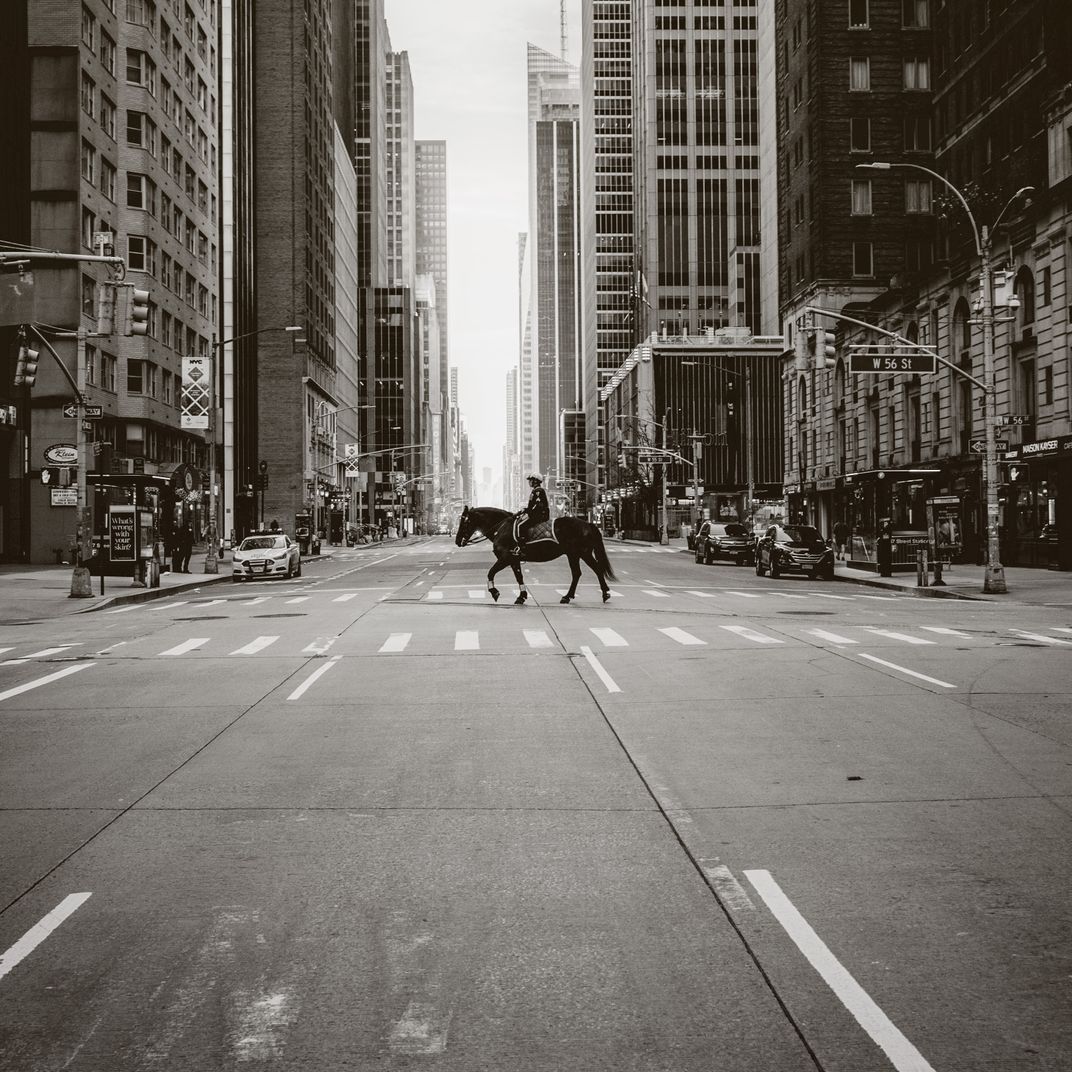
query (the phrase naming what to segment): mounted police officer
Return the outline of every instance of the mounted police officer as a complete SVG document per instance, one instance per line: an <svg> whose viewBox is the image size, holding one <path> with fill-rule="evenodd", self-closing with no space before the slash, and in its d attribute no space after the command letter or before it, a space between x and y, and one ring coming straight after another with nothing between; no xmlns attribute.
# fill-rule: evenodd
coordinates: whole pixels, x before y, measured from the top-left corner
<svg viewBox="0 0 1072 1072"><path fill-rule="evenodd" d="M519 557L521 552L521 544L524 540L528 531L534 526L549 519L550 515L549 505L546 493L542 486L543 478L537 471L527 477L531 490L530 499L525 509L516 514L515 531L517 542L510 552L514 557Z"/></svg>

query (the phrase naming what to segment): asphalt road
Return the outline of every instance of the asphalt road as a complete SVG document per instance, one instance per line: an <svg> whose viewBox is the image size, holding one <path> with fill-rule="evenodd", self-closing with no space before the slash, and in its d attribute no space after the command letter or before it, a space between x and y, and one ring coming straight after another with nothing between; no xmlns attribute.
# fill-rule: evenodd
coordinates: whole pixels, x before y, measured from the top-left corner
<svg viewBox="0 0 1072 1072"><path fill-rule="evenodd" d="M707 567L653 547L611 547L614 598L604 607L587 572L576 605L558 605L569 576L563 560L527 570L532 601L516 608L512 581L497 605L485 593L486 546L459 550L442 537L337 553L296 580L249 583L0 631L0 1070L438 1069L498 1072L1066 1071L1071 1065L1072 620L1065 609L928 599L800 578L764 579L730 565Z"/></svg>

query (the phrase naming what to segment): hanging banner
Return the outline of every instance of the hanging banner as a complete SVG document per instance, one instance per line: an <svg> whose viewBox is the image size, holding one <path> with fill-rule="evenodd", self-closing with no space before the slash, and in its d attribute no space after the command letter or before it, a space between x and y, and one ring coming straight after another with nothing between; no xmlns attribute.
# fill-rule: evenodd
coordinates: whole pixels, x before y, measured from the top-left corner
<svg viewBox="0 0 1072 1072"><path fill-rule="evenodd" d="M211 367L208 357L188 356L182 358L181 425L183 429L200 429L207 430L209 426L210 386Z"/></svg>

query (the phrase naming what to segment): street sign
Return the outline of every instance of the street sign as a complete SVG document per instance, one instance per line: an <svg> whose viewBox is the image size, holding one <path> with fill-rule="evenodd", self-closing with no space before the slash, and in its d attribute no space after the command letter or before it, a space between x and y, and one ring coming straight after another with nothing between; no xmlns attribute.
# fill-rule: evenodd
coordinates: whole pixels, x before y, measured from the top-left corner
<svg viewBox="0 0 1072 1072"><path fill-rule="evenodd" d="M1031 416L1027 414L1000 414L995 417L995 424L1000 427L1007 426L1021 426L1031 423Z"/></svg>
<svg viewBox="0 0 1072 1072"><path fill-rule="evenodd" d="M876 353L872 351L863 353L855 352L849 355L849 373L864 374L907 373L909 374L932 373L936 371L936 355L919 352L897 353Z"/></svg>
<svg viewBox="0 0 1072 1072"><path fill-rule="evenodd" d="M983 439L969 441L969 452L976 454L986 454L986 440ZM1009 451L1009 442L1005 440L996 440L996 451L1001 452Z"/></svg>
<svg viewBox="0 0 1072 1072"><path fill-rule="evenodd" d="M84 415L86 420L98 420L103 419L104 413L103 405L99 404L86 404L84 407Z"/></svg>
<svg viewBox="0 0 1072 1072"><path fill-rule="evenodd" d="M75 401L70 403L65 403L62 408L62 413L65 418L78 418L78 405Z"/></svg>

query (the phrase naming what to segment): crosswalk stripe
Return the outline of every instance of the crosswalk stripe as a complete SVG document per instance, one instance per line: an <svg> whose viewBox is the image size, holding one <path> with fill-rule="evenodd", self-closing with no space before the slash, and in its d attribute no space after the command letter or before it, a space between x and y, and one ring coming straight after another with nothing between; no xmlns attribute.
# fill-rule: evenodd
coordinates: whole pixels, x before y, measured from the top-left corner
<svg viewBox="0 0 1072 1072"><path fill-rule="evenodd" d="M854 597L835 595L828 593L811 591L808 594L818 598L822 598L843 601L852 601Z"/></svg>
<svg viewBox="0 0 1072 1072"><path fill-rule="evenodd" d="M1013 630L1014 634L1022 638L1034 640L1039 642L1057 645L1070 645L1072 642L1059 638L1047 636L1042 634L1030 633L1018 630Z"/></svg>
<svg viewBox="0 0 1072 1072"><path fill-rule="evenodd" d="M835 644L854 645L857 641L834 633L819 629L814 629L807 631L812 635Z"/></svg>
<svg viewBox="0 0 1072 1072"><path fill-rule="evenodd" d="M111 609L105 612L108 614L113 614L126 613L138 609L142 609L140 605L131 605L133 606L128 606Z"/></svg>
<svg viewBox="0 0 1072 1072"><path fill-rule="evenodd" d="M921 628L925 630L936 634L948 636L955 636L965 638L971 638L971 634L966 633L958 630L944 627L932 626L922 626Z"/></svg>
<svg viewBox="0 0 1072 1072"><path fill-rule="evenodd" d="M388 652L400 652L405 650L412 636L412 633L407 632L391 633L379 650L381 653Z"/></svg>
<svg viewBox="0 0 1072 1072"><path fill-rule="evenodd" d="M307 601L311 597L305 596L301 596L292 598L285 601L286 605L297 604Z"/></svg>
<svg viewBox="0 0 1072 1072"><path fill-rule="evenodd" d="M658 630L671 639L682 645L689 646L695 646L697 645L706 646L706 642L694 636L686 631L676 627L662 627Z"/></svg>
<svg viewBox="0 0 1072 1072"><path fill-rule="evenodd" d="M356 598L358 593L348 593L343 595L336 597L331 602L346 602Z"/></svg>
<svg viewBox="0 0 1072 1072"><path fill-rule="evenodd" d="M279 639L279 636L260 636L247 644L231 652L230 655L245 655L254 654L269 646Z"/></svg>
<svg viewBox="0 0 1072 1072"><path fill-rule="evenodd" d="M12 647L0 647L0 654L10 651L15 649Z"/></svg>
<svg viewBox="0 0 1072 1072"><path fill-rule="evenodd" d="M614 630L609 628L601 628L591 627L590 630L605 646L628 646L628 642Z"/></svg>
<svg viewBox="0 0 1072 1072"><path fill-rule="evenodd" d="M242 605L250 606L257 605L267 601L272 597L266 596L262 596L251 599L247 601L243 601Z"/></svg>
<svg viewBox="0 0 1072 1072"><path fill-rule="evenodd" d="M745 598L760 598L756 593L751 593L740 591L728 590L727 594L744 597Z"/></svg>
<svg viewBox="0 0 1072 1072"><path fill-rule="evenodd" d="M175 656L185 654L199 647L208 642L210 638L193 638L160 653L161 656Z"/></svg>
<svg viewBox="0 0 1072 1072"><path fill-rule="evenodd" d="M161 605L156 609L172 609L186 605L189 601L185 600L181 600L179 601L173 602Z"/></svg>
<svg viewBox="0 0 1072 1072"><path fill-rule="evenodd" d="M722 625L721 628L747 639L757 643L768 644L780 644L785 642L781 639L768 636L754 631L744 626L734 625Z"/></svg>
<svg viewBox="0 0 1072 1072"><path fill-rule="evenodd" d="M900 597L883 596L860 594L857 598L881 601L891 601Z"/></svg>
<svg viewBox="0 0 1072 1072"><path fill-rule="evenodd" d="M653 589L642 589L644 593L656 598L669 598L668 594L664 592Z"/></svg>
<svg viewBox="0 0 1072 1072"><path fill-rule="evenodd" d="M203 609L204 608L225 603L226 600L219 598L211 599L205 602L197 605Z"/></svg>
<svg viewBox="0 0 1072 1072"><path fill-rule="evenodd" d="M915 637L902 633L870 627L866 627L869 632L892 639L915 645L931 645L935 642L924 638Z"/></svg>
<svg viewBox="0 0 1072 1072"><path fill-rule="evenodd" d="M1064 627L1054 627L1055 631L1065 633L1072 634L1072 628Z"/></svg>
<svg viewBox="0 0 1072 1072"><path fill-rule="evenodd" d="M775 595L791 599L803 599L807 598L806 596L798 593L779 592L774 592Z"/></svg>
<svg viewBox="0 0 1072 1072"><path fill-rule="evenodd" d="M697 590L688 590L688 594L690 594L702 598L717 598L714 593L705 592Z"/></svg>
<svg viewBox="0 0 1072 1072"><path fill-rule="evenodd" d="M531 648L543 648L552 647L553 643L545 631L539 630L523 630L527 642Z"/></svg>
<svg viewBox="0 0 1072 1072"><path fill-rule="evenodd" d="M44 649L30 654L26 658L36 658L45 657L62 653L75 645L69 644L67 645L57 646Z"/></svg>
<svg viewBox="0 0 1072 1072"><path fill-rule="evenodd" d="M432 600L442 600L444 595L443 591L436 590L428 592L427 599Z"/></svg>
<svg viewBox="0 0 1072 1072"><path fill-rule="evenodd" d="M458 631L455 635L455 650L478 650L480 647L478 631Z"/></svg>
<svg viewBox="0 0 1072 1072"><path fill-rule="evenodd" d="M483 599L486 594L484 590L468 590L468 598L473 599Z"/></svg>

